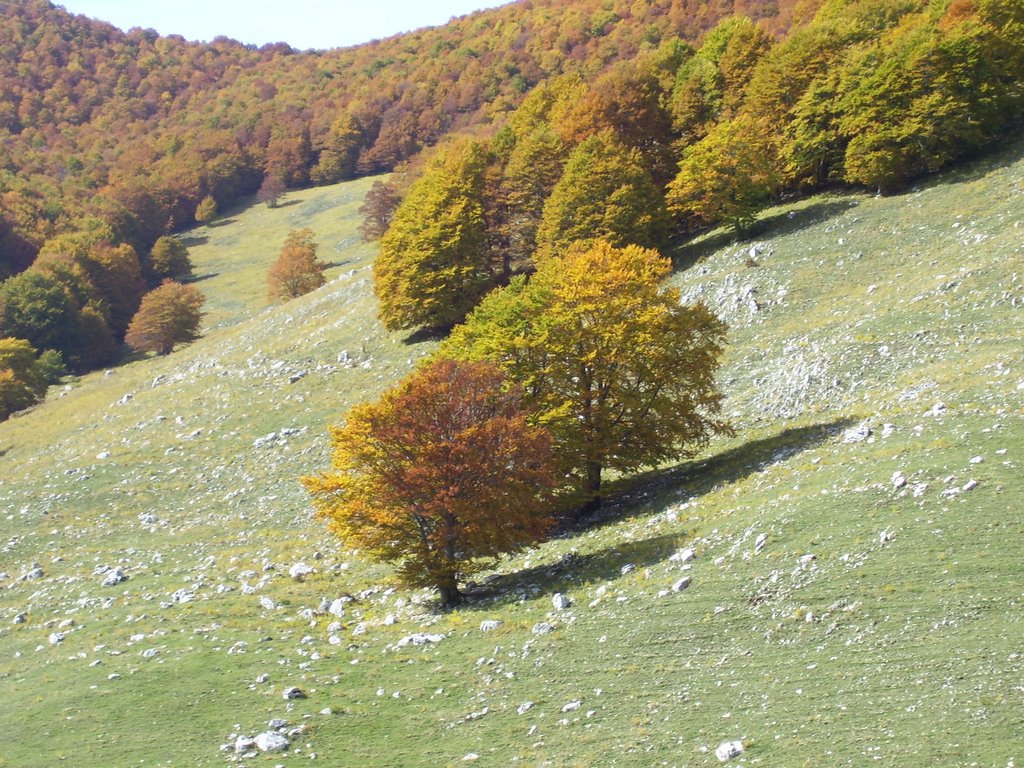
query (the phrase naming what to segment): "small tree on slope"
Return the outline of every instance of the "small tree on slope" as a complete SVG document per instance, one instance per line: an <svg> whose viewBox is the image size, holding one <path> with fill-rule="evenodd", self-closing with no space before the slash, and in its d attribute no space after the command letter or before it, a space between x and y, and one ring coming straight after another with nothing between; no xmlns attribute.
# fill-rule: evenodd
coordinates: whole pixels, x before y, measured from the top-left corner
<svg viewBox="0 0 1024 768"><path fill-rule="evenodd" d="M278 258L271 267L268 276L269 299L274 300L286 300L306 294L323 285L326 281L324 274L326 265L317 259L317 246L313 239L313 232L307 228L290 231Z"/></svg>
<svg viewBox="0 0 1024 768"><path fill-rule="evenodd" d="M197 289L166 279L163 284L144 296L140 307L129 325L125 338L126 343L135 351L152 351L162 355L170 354L176 344L192 341L199 337L198 328L203 314L201 308L205 299Z"/></svg>

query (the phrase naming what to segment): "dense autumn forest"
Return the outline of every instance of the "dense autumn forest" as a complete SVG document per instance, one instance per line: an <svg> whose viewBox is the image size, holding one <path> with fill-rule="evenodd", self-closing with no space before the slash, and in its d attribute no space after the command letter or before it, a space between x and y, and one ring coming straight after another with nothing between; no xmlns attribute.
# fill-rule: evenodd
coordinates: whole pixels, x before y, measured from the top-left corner
<svg viewBox="0 0 1024 768"><path fill-rule="evenodd" d="M38 352L58 351L69 370L82 371L113 362L144 292L167 276L152 267L150 251L159 239L258 189L303 187L388 171L437 143L384 238L380 281L393 280L385 320L392 327L446 326L461 317L433 317L401 282L416 278L416 267L392 268L430 240L416 225L441 197L468 199L473 235L450 256L470 259L474 281L460 316L489 288L530 266L536 255L589 236L655 248L724 221L742 230L757 208L783 195L833 184L863 185L886 191L991 145L1019 128L1024 104L1024 7L1019 0L715 0L524 0L430 29L346 49L299 52L282 43L256 48L221 38L204 45L139 29L124 32L39 0L0 2L0 277L0 337L24 339ZM452 133L465 135L460 144L440 141Z"/></svg>

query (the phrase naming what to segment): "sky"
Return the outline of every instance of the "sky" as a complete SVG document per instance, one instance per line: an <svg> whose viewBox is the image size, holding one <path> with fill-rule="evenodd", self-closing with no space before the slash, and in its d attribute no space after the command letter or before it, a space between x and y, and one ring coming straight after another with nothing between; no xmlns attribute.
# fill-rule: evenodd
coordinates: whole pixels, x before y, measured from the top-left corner
<svg viewBox="0 0 1024 768"><path fill-rule="evenodd" d="M509 0L55 0L69 12L109 22L125 31L133 27L151 28L163 35L178 34L189 40L209 41L221 35L249 44L261 45L273 42L285 42L297 49L343 47L423 27L445 24L453 17L504 4Z"/></svg>

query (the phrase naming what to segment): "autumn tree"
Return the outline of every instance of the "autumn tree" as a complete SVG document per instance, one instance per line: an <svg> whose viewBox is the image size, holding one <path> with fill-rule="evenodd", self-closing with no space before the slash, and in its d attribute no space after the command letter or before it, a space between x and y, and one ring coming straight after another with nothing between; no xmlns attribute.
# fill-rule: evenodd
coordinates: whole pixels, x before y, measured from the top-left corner
<svg viewBox="0 0 1024 768"><path fill-rule="evenodd" d="M365 551L375 559L397 565L399 578L409 586L437 588L445 608L460 603L460 586L472 575L492 565L501 554L513 552L540 539L552 522L544 512L546 497L554 482L550 437L545 429L528 425L522 409L519 389L503 387L503 376L493 365L440 359L429 363L388 392L378 402L356 406L349 413L344 427L332 429L333 469L327 473L302 479L319 513L348 546Z"/></svg>
<svg viewBox="0 0 1024 768"><path fill-rule="evenodd" d="M387 232L396 210L401 200L401 196L395 186L387 181L376 180L370 187L362 204L358 210L363 217L359 230L363 240L367 242L380 239Z"/></svg>
<svg viewBox="0 0 1024 768"><path fill-rule="evenodd" d="M266 204L267 208L276 208L280 197L288 190L282 176L276 173L267 173L264 177L263 181L257 192L257 200Z"/></svg>
<svg viewBox="0 0 1024 768"><path fill-rule="evenodd" d="M543 260L531 280L516 277L508 287L492 292L443 345L441 354L459 359L492 361L524 389L524 403L534 415L532 421L551 430L557 455L585 503L598 504L603 471L629 472L695 452L715 434L728 431L728 425L717 419L722 397L714 385L727 327L702 305L680 306L678 291L660 284L671 270L671 263L655 251L634 246L619 248L600 241L570 248L555 258Z"/></svg>
<svg viewBox="0 0 1024 768"><path fill-rule="evenodd" d="M326 281L324 274L327 265L317 259L317 248L312 230L305 228L290 231L277 259L271 267L268 274L269 297L271 301L291 299L308 293L323 285Z"/></svg>
<svg viewBox="0 0 1024 768"><path fill-rule="evenodd" d="M360 147L361 135L358 125L349 113L343 112L335 120L330 127L316 165L310 171L310 178L313 183L319 185L331 184L354 177Z"/></svg>
<svg viewBox="0 0 1024 768"><path fill-rule="evenodd" d="M645 168L638 150L628 148L610 131L604 131L585 140L574 149L567 160L563 173L546 202L536 236L538 255L542 256L557 252L580 240L604 239L616 246L634 244L646 247L656 247L664 244L668 222L664 201Z"/></svg>
<svg viewBox="0 0 1024 768"><path fill-rule="evenodd" d="M537 246L537 232L544 210L544 204L561 177L570 148L547 124L541 124L525 135L519 138L510 152L504 171L499 192L506 207L506 244L510 264L522 264L532 258Z"/></svg>
<svg viewBox="0 0 1024 768"><path fill-rule="evenodd" d="M162 285L143 296L140 308L130 323L124 341L135 351L154 352L163 355L169 354L176 344L190 342L198 338L199 324L203 315L201 308L205 300L202 294L192 286L183 285L171 280L165 280Z"/></svg>
<svg viewBox="0 0 1024 768"><path fill-rule="evenodd" d="M179 239L171 236L163 236L157 240L150 252L149 265L150 271L157 282L167 278L178 281L191 276L192 272L192 265L187 248Z"/></svg>
<svg viewBox="0 0 1024 768"><path fill-rule="evenodd" d="M204 224L208 224L216 218L218 211L216 200L210 195L206 195L200 202L196 208L194 216L197 223Z"/></svg>
<svg viewBox="0 0 1024 768"><path fill-rule="evenodd" d="M42 399L50 382L47 367L37 359L36 351L28 341L9 337L0 339L0 420L6 419L11 413L26 408Z"/></svg>
<svg viewBox="0 0 1024 768"><path fill-rule="evenodd" d="M145 288L140 261L134 248L127 244L114 245L103 241L91 249L81 260L100 298L108 309L107 318L111 331L117 339L122 338L130 320L138 308Z"/></svg>
<svg viewBox="0 0 1024 768"><path fill-rule="evenodd" d="M483 192L483 174L486 164L485 148L477 142L463 141L439 149L421 177L413 184L396 211L390 227L382 239L380 255L374 265L375 290L380 303L380 315L388 330L449 327L462 320L493 284L492 266L488 257L482 202Z"/></svg>
<svg viewBox="0 0 1024 768"><path fill-rule="evenodd" d="M309 168L311 164L312 152L310 132L308 124L300 122L286 122L274 131L266 150L266 175L280 178L285 185L292 188L304 185L309 179Z"/></svg>
<svg viewBox="0 0 1024 768"><path fill-rule="evenodd" d="M704 139L684 151L677 176L670 185L667 198L670 210L679 218L682 229L693 231L722 223L730 225L738 235L744 233L753 221L757 212L770 201L779 184L774 147L752 121L738 119L717 125Z"/></svg>

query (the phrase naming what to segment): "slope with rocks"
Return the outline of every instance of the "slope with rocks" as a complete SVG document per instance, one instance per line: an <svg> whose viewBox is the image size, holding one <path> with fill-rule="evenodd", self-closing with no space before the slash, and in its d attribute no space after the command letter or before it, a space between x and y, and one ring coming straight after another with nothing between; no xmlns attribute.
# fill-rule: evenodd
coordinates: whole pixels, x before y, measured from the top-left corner
<svg viewBox="0 0 1024 768"><path fill-rule="evenodd" d="M767 211L756 240L738 244L715 232L678 253L676 282L688 298L708 301L733 327L722 380L738 436L715 444L698 460L621 482L600 517L501 564L457 613L437 614L430 593L394 588L386 571L339 547L312 517L297 477L328 465L327 425L404 375L433 345L385 334L375 319L369 269L373 249L354 245L355 207L368 182L295 192L281 208L240 210L221 226L190 232L200 285L211 298L206 336L175 354L84 377L1 427L0 716L10 736L0 744L0 763L13 766L166 764L493 765L714 765L719 744L737 741L735 765L1011 764L1022 759L1021 651L1020 465L1023 448L1024 164L1019 147L897 197L820 197ZM311 226L331 267L326 287L285 305L264 307L264 277L286 229Z"/></svg>

